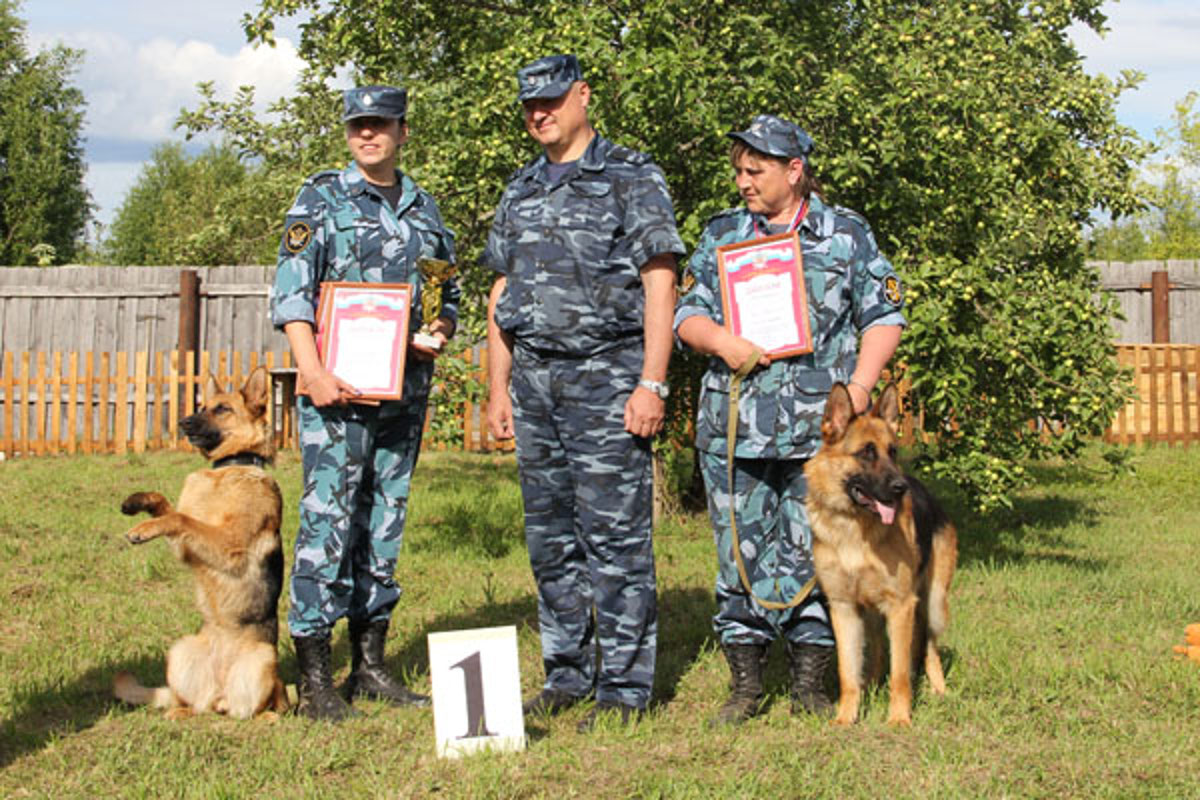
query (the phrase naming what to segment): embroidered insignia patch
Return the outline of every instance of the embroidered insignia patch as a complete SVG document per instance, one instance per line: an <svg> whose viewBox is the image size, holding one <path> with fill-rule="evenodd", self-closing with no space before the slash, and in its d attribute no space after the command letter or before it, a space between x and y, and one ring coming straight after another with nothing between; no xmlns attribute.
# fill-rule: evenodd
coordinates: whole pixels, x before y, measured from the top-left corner
<svg viewBox="0 0 1200 800"><path fill-rule="evenodd" d="M312 238L312 228L307 222L298 221L293 223L287 228L284 239L286 248L289 252L298 253L306 247Z"/></svg>
<svg viewBox="0 0 1200 800"><path fill-rule="evenodd" d="M903 298L903 295L900 282L898 278L894 276L890 276L885 279L884 293L887 300L894 305L900 305Z"/></svg>
<svg viewBox="0 0 1200 800"><path fill-rule="evenodd" d="M686 269L683 275L681 289L683 293L689 293L694 286L696 282L695 276L690 269Z"/></svg>

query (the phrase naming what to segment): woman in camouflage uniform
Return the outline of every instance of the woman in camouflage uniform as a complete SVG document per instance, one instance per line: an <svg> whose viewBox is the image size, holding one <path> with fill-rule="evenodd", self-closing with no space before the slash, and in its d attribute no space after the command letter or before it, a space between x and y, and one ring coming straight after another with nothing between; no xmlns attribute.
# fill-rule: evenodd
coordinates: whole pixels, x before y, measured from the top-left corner
<svg viewBox="0 0 1200 800"><path fill-rule="evenodd" d="M344 95L346 136L354 161L344 169L321 172L307 179L288 213L271 300L273 322L287 334L301 382L308 392L297 401L305 481L290 589L289 626L300 666L300 711L314 718L340 720L354 712L331 686L330 636L337 619L348 617L353 667L343 691L348 697L367 696L402 705L428 705L429 698L412 692L384 671L383 659L390 615L401 594L394 575L405 519L409 486L419 449L436 350L410 341L401 400L369 405L352 403L358 390L325 370L315 350L314 323L320 284L325 281L409 283L419 288L423 280L416 263L422 256L454 261L453 239L432 197L396 168L400 147L407 138L405 90L372 85L347 91ZM442 344L454 333L459 288L451 281L444 285L438 319L431 321L433 334ZM419 294L412 306L412 329L422 324Z"/></svg>
<svg viewBox="0 0 1200 800"><path fill-rule="evenodd" d="M806 591L813 577L811 535L804 503L807 490L802 465L818 450L824 401L835 381L848 383L857 411L868 407L870 391L898 344L904 322L900 283L890 264L879 254L868 224L861 216L823 201L808 161L813 140L795 124L771 115L759 115L747 131L732 132L731 162L744 205L712 217L688 265L688 290L677 306L674 325L679 340L711 358L702 382L696 444L707 491L718 556L716 631L732 672L732 693L717 719L737 724L758 713L763 695L762 674L770 642L780 637L786 642L791 670L792 711L825 712L830 706L822 687L834 642L827 609L819 587ZM814 352L772 361L750 342L724 328L715 248L796 229L801 244ZM731 486L727 427L732 376L757 352L758 364L741 385ZM730 518L736 512L738 542L750 585L742 585L734 553Z"/></svg>

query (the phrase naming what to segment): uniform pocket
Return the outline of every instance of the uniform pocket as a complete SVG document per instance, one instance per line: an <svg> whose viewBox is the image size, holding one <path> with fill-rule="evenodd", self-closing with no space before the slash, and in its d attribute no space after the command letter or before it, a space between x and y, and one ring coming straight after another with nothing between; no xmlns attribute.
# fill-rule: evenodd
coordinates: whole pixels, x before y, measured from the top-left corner
<svg viewBox="0 0 1200 800"><path fill-rule="evenodd" d="M796 381L792 386L791 409L789 424L791 442L798 447L819 440L821 423L823 417L825 404L834 382L834 374L823 370L816 370L804 374L801 380Z"/></svg>

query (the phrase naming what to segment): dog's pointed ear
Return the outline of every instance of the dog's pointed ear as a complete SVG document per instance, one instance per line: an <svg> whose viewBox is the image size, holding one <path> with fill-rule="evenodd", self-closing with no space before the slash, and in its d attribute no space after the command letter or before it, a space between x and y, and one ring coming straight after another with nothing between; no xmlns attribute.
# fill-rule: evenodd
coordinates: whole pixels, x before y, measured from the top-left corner
<svg viewBox="0 0 1200 800"><path fill-rule="evenodd" d="M221 388L211 373L212 372L206 372L204 387L204 402L207 404L213 397L221 392Z"/></svg>
<svg viewBox="0 0 1200 800"><path fill-rule="evenodd" d="M241 390L242 397L248 411L253 418L264 416L269 398L270 384L267 371L264 367L259 366L250 374Z"/></svg>
<svg viewBox="0 0 1200 800"><path fill-rule="evenodd" d="M855 416L852 399L845 384L838 382L833 387L827 399L821 427L822 438L826 442L831 444L840 440L844 435L848 426Z"/></svg>
<svg viewBox="0 0 1200 800"><path fill-rule="evenodd" d="M895 382L889 382L876 402L874 408L874 414L886 422L895 435L899 435L899 392Z"/></svg>

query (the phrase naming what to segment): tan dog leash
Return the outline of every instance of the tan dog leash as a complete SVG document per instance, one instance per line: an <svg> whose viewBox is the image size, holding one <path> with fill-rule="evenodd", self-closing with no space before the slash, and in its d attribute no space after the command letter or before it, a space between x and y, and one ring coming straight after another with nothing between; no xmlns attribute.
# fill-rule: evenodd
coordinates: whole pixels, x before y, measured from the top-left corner
<svg viewBox="0 0 1200 800"><path fill-rule="evenodd" d="M802 587L790 601L783 603L763 599L754 594L740 551L740 540L737 530L734 485L734 465L738 416L738 406L741 384L758 363L764 353L760 348L756 347L731 378L729 389L729 411L727 429L727 483L729 495L730 517L733 551L740 578L743 586L752 599L760 605L770 610L782 610L797 606L807 597L815 585L816 579L815 575Z"/></svg>

